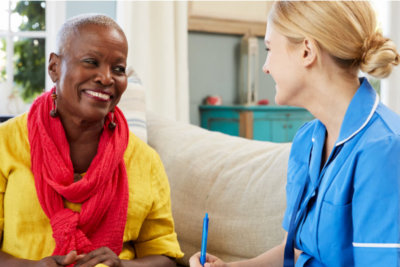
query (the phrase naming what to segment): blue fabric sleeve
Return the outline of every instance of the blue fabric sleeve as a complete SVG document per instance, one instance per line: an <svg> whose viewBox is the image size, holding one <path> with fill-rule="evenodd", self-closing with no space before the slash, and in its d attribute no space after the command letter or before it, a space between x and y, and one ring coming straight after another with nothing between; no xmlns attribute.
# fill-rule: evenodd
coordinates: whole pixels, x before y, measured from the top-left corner
<svg viewBox="0 0 400 267"><path fill-rule="evenodd" d="M286 208L282 224L282 226L287 232L289 227L289 226L294 204L303 184L307 178L308 164L309 153L309 149L312 138L312 131L316 123L317 123L315 119L314 121L306 123L299 129L294 138L292 145L289 159L288 164L287 179L286 190Z"/></svg>
<svg viewBox="0 0 400 267"><path fill-rule="evenodd" d="M304 253L301 253L297 261L296 262L295 267L324 267L327 265L324 265L311 256L303 252Z"/></svg>
<svg viewBox="0 0 400 267"><path fill-rule="evenodd" d="M282 226L285 231L288 232L289 228L290 220L291 215L293 211L294 200L293 199L292 194L288 194L288 192L292 191L289 184L287 184L286 187L286 208L282 223Z"/></svg>
<svg viewBox="0 0 400 267"><path fill-rule="evenodd" d="M354 260L355 266L368 266L372 267L379 266L400 266L400 166L400 136L389 136L380 139L380 140L366 145L359 153L357 165L354 176L354 191L352 204Z"/></svg>

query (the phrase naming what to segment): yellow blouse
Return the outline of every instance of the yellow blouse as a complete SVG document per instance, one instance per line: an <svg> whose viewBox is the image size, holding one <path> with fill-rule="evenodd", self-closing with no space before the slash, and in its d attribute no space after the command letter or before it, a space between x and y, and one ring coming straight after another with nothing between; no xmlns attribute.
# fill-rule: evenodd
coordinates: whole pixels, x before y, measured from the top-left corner
<svg viewBox="0 0 400 267"><path fill-rule="evenodd" d="M31 169L30 147L28 138L27 121L27 113L0 124L0 231L2 237L1 250L16 257L33 260L37 260L51 255L55 247L55 242L52 236L52 229L48 218L43 211L37 197L33 175ZM178 243L171 212L170 191L168 180L161 161L157 153L133 134L130 133L128 146L124 155L127 172L129 188L129 199L126 224L123 239L123 249L119 257L123 259L132 259L149 255L164 255L175 258L179 258L183 256ZM76 211L80 211L80 204L69 203L65 202L65 206Z"/></svg>

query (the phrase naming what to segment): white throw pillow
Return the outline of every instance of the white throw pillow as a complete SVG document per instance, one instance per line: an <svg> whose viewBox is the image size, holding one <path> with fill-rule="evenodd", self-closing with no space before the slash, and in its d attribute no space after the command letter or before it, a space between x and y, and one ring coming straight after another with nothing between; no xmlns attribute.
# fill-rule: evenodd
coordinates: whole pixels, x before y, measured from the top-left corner
<svg viewBox="0 0 400 267"><path fill-rule="evenodd" d="M137 76L134 76L128 79L128 85L126 90L122 96L118 106L124 114L127 120L129 127L130 131L131 131L142 140L147 143L146 113L145 95L145 91L144 87Z"/></svg>

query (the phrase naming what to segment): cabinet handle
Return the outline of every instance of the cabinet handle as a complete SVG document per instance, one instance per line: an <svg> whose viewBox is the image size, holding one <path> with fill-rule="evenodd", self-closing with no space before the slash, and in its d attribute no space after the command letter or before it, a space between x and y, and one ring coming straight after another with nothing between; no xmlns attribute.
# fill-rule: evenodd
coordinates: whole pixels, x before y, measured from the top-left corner
<svg viewBox="0 0 400 267"><path fill-rule="evenodd" d="M283 128L286 129L287 127L286 123L285 125L284 123Z"/></svg>

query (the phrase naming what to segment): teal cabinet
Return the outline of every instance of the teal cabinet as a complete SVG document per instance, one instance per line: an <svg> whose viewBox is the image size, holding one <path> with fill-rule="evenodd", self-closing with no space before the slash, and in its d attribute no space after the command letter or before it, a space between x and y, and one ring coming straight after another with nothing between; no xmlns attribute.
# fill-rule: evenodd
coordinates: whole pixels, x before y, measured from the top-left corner
<svg viewBox="0 0 400 267"><path fill-rule="evenodd" d="M315 119L307 110L295 107L279 106L200 106L201 123L201 127L214 131L222 132L230 135L243 137L257 140L277 142L291 142L298 129L306 122Z"/></svg>

